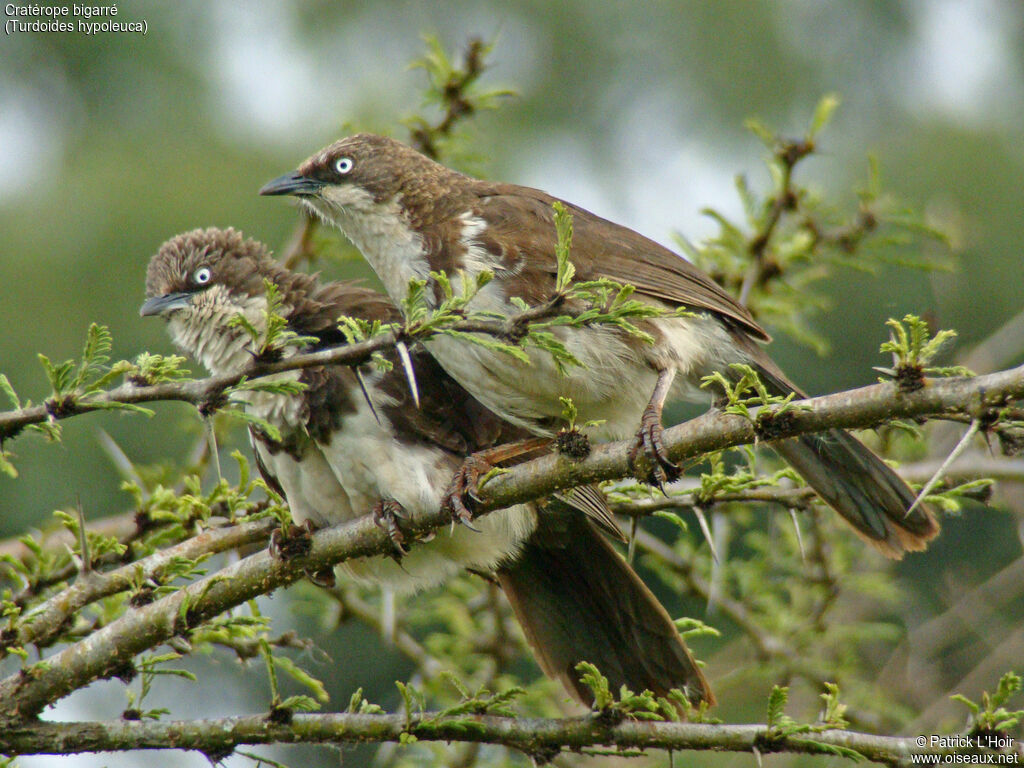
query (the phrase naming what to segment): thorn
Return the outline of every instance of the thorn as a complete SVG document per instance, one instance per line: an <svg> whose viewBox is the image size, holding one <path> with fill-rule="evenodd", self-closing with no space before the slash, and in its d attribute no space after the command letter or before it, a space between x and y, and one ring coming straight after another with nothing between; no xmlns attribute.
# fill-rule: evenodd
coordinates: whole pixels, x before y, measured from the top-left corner
<svg viewBox="0 0 1024 768"><path fill-rule="evenodd" d="M715 565L720 565L720 561L715 543L706 517L702 509L698 506L694 506L693 509L703 534L709 546Z"/></svg>
<svg viewBox="0 0 1024 768"><path fill-rule="evenodd" d="M402 363L413 399L418 410L420 407L420 402L416 378L409 351L407 346L404 342L400 341L395 345Z"/></svg>
<svg viewBox="0 0 1024 768"><path fill-rule="evenodd" d="M924 485L913 503L904 515L909 517L925 498L940 482L949 468L966 449L972 437L979 432L981 425L980 419L974 418L968 429L954 448L928 482Z"/></svg>
<svg viewBox="0 0 1024 768"><path fill-rule="evenodd" d="M706 611L710 615L717 611L717 597L723 590L724 566L716 560L713 560L709 580ZM713 521L714 539L722 546L723 552L727 551L729 539L729 521L727 516L720 512L715 512Z"/></svg>
<svg viewBox="0 0 1024 768"><path fill-rule="evenodd" d="M397 619L396 596L394 589L390 587L385 587L382 592L381 613L381 624L380 628L382 639L390 645L394 645L397 632Z"/></svg>
<svg viewBox="0 0 1024 768"><path fill-rule="evenodd" d="M639 520L638 516L633 516L631 520L629 537L627 551L627 563L632 566L634 562Z"/></svg>
<svg viewBox="0 0 1024 768"><path fill-rule="evenodd" d="M791 507L789 513L794 526L802 561L806 565L807 561L805 549L798 517L795 509Z"/></svg>
<svg viewBox="0 0 1024 768"><path fill-rule="evenodd" d="M218 485L222 479L222 476L219 452L212 414L203 418L206 423L209 445L210 443L210 455L213 461Z"/></svg>
<svg viewBox="0 0 1024 768"><path fill-rule="evenodd" d="M377 423L382 425L381 419L369 395L368 389L361 368L354 368L364 398L377 422Z"/></svg>
<svg viewBox="0 0 1024 768"><path fill-rule="evenodd" d="M145 483L126 454L122 449L106 431L101 428L98 432L98 440L101 447L117 470L125 479L131 481L141 490L144 501L150 497Z"/></svg>
<svg viewBox="0 0 1024 768"><path fill-rule="evenodd" d="M76 500L77 507L76 510L78 521L78 533L81 558L80 572L83 576L87 576L92 572L91 556L89 550L86 532L86 525L83 510L79 496Z"/></svg>

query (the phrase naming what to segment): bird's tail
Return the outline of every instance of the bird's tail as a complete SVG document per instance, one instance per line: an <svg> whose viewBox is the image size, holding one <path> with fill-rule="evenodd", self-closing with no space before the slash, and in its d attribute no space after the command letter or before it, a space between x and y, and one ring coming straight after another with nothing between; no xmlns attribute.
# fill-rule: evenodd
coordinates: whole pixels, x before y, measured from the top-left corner
<svg viewBox="0 0 1024 768"><path fill-rule="evenodd" d="M867 541L889 558L899 559L908 551L922 551L939 532L939 523L929 508L921 504L908 514L917 496L895 472L867 447L845 430L831 429L825 432L773 442L772 447L803 477L807 484ZM758 373L772 393L784 396L792 392L803 394L762 352L756 357Z"/></svg>
<svg viewBox="0 0 1024 768"><path fill-rule="evenodd" d="M929 509L922 504L907 514L916 496L902 479L869 449L844 430L832 429L822 434L802 436L773 443L773 447L797 471L819 496L841 515L859 535L888 557L899 559L908 551L922 551L939 532L939 524Z"/></svg>
<svg viewBox="0 0 1024 768"><path fill-rule="evenodd" d="M580 682L575 666L585 660L595 665L608 679L612 691L618 692L623 684L636 693L646 689L664 697L671 688L681 689L692 703L716 701L705 678L663 606L641 580L635 572L585 517L574 510L559 512L557 508L567 506L552 500L539 516L540 524L516 561L499 570L498 577L542 669L551 677L560 680L573 697L590 706L593 693Z"/></svg>

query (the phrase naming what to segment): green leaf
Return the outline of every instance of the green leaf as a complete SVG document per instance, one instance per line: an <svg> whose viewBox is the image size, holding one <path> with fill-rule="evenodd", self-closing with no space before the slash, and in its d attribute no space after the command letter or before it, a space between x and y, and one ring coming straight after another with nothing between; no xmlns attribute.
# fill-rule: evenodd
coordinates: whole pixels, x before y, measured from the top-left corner
<svg viewBox="0 0 1024 768"><path fill-rule="evenodd" d="M748 118L744 123L745 128L756 136L767 146L771 147L775 142L775 135L767 128L763 122L755 118Z"/></svg>
<svg viewBox="0 0 1024 768"><path fill-rule="evenodd" d="M81 402L82 406L86 407L90 410L97 410L120 411L152 417L155 413L151 409L135 404L116 401L111 400L107 401L95 401L88 399Z"/></svg>
<svg viewBox="0 0 1024 768"><path fill-rule="evenodd" d="M305 671L289 658L285 656L274 656L274 664L294 680L309 689L318 701L325 703L329 701L329 696L322 682Z"/></svg>
<svg viewBox="0 0 1024 768"><path fill-rule="evenodd" d="M39 361L43 368L55 396L59 396L63 394L70 388L72 380L72 372L74 369L74 360L68 360L58 365L54 365L45 354L39 353L38 356Z"/></svg>
<svg viewBox="0 0 1024 768"><path fill-rule="evenodd" d="M690 617L684 617L674 621L678 630L683 637L688 640L692 638L703 636L720 637L721 633L718 629L698 619Z"/></svg>
<svg viewBox="0 0 1024 768"><path fill-rule="evenodd" d="M7 397L13 409L17 410L21 409L21 403L6 375L0 373L0 392L3 392Z"/></svg>
<svg viewBox="0 0 1024 768"><path fill-rule="evenodd" d="M500 352L528 364L530 359L527 353L520 347L498 341L492 337L477 333L468 333L449 328L440 329L441 333L457 338L487 349Z"/></svg>
<svg viewBox="0 0 1024 768"><path fill-rule="evenodd" d="M820 695L825 705L825 710L821 719L824 724L834 728L843 729L849 726L849 722L844 716L847 710L847 706L839 702L839 686L833 683L825 682L826 692Z"/></svg>
<svg viewBox="0 0 1024 768"><path fill-rule="evenodd" d="M18 477L18 471L9 458L13 455L9 452L0 448L0 472L7 475L13 479Z"/></svg>
<svg viewBox="0 0 1024 768"><path fill-rule="evenodd" d="M1022 678L1014 672L1010 671L1003 675L998 684L996 693L992 697L992 705L996 707L1002 706L1012 697L1022 690Z"/></svg>
<svg viewBox="0 0 1024 768"><path fill-rule="evenodd" d="M93 322L88 329L87 336L82 355L82 360L77 373L72 383L72 388L78 389L84 386L91 377L100 373L105 365L109 360L109 353L112 348L112 337L107 327Z"/></svg>
<svg viewBox="0 0 1024 768"><path fill-rule="evenodd" d="M669 521L670 522L684 532L689 530L688 525L682 517L676 513L669 510L655 510L652 514L652 516Z"/></svg>
<svg viewBox="0 0 1024 768"><path fill-rule="evenodd" d="M557 270L556 275L556 293L562 293L568 289L575 274L575 268L570 259L570 255L573 233L573 219L563 202L555 201L552 206L554 210L554 220L557 234L556 253Z"/></svg>
<svg viewBox="0 0 1024 768"><path fill-rule="evenodd" d="M610 689L608 679L602 675L595 665L585 661L578 663L575 667L576 672L580 674L579 681L588 687L593 695L594 702L593 707L597 710L605 710L614 704L615 698Z"/></svg>
<svg viewBox="0 0 1024 768"><path fill-rule="evenodd" d="M321 704L310 696L302 695L295 695L286 698L281 702L279 706L293 711L315 711L321 709Z"/></svg>
<svg viewBox="0 0 1024 768"><path fill-rule="evenodd" d="M813 139L826 127L840 104L840 99L835 93L826 95L820 99L815 109L812 119L809 132L809 138Z"/></svg>
<svg viewBox="0 0 1024 768"><path fill-rule="evenodd" d="M187 358L176 355L167 356L145 352L137 356L133 364L134 368L134 377L146 383L155 384L184 378L189 375L190 371L181 367Z"/></svg>
<svg viewBox="0 0 1024 768"><path fill-rule="evenodd" d="M257 416L243 409L237 408L226 408L219 412L231 418L239 420L262 431L274 442L282 442L282 436L279 428L267 420Z"/></svg>
<svg viewBox="0 0 1024 768"><path fill-rule="evenodd" d="M363 696L363 690L360 686L352 695L345 711L349 713L372 714L382 714L386 711L381 707L366 700Z"/></svg>
<svg viewBox="0 0 1024 768"><path fill-rule="evenodd" d="M782 687L775 684L770 693L768 701L766 725L770 728L776 728L783 723L786 716L784 712L788 699L788 687Z"/></svg>

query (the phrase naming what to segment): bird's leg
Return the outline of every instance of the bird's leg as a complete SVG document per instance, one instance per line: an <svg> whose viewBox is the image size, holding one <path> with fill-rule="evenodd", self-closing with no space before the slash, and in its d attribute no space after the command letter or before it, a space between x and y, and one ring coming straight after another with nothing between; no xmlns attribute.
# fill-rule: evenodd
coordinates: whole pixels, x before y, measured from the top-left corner
<svg viewBox="0 0 1024 768"><path fill-rule="evenodd" d="M634 475L640 480L663 489L664 483L673 481L681 475L681 469L668 458L663 442L662 412L670 389L676 374L674 367L659 371L656 386L648 403L643 412L635 443L629 454L630 465ZM651 468L642 474L638 472L637 463L641 450Z"/></svg>
<svg viewBox="0 0 1024 768"><path fill-rule="evenodd" d="M272 557L285 561L308 553L311 546L311 535L317 529L312 520L306 520L300 525L290 524L287 530L280 528L274 530L271 535L268 549ZM329 588L335 586L334 572L332 567L326 567L314 572L305 569L305 574L310 581L318 586Z"/></svg>
<svg viewBox="0 0 1024 768"><path fill-rule="evenodd" d="M406 538L400 529L398 521L407 517L407 512L401 504L392 499L381 499L374 506L372 512L374 521L376 525L386 531L393 545L392 557L398 561L409 552L409 548L405 545Z"/></svg>
<svg viewBox="0 0 1024 768"><path fill-rule="evenodd" d="M504 463L520 463L531 458L540 449L547 449L551 442L550 438L530 438L524 440L499 446L472 454L464 460L462 465L453 477L444 495L441 508L452 516L453 522L459 522L473 528L470 524L474 516L473 509L478 501L479 480L496 467Z"/></svg>
<svg viewBox="0 0 1024 768"><path fill-rule="evenodd" d="M493 465L479 454L474 454L465 459L446 490L442 503L442 511L450 514L453 522L459 522L474 530L471 522L474 516L473 508L479 499L477 494L479 479L492 469Z"/></svg>

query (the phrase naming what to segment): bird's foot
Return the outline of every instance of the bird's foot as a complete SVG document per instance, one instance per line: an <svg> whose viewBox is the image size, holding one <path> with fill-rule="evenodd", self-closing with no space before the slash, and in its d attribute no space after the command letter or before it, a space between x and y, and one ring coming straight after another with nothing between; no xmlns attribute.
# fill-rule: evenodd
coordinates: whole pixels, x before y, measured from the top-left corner
<svg viewBox="0 0 1024 768"><path fill-rule="evenodd" d="M396 561L400 561L402 557L409 553L409 549L406 543L406 537L401 530L398 521L408 517L406 510L401 504L392 499L381 499L374 506L372 511L374 523L387 533L391 541L393 548L391 555Z"/></svg>
<svg viewBox="0 0 1024 768"><path fill-rule="evenodd" d="M678 479L681 475L681 468L669 459L663 443L663 430L660 413L654 408L648 407L642 415L640 428L637 433L634 445L628 455L632 474L641 481L656 486L664 492L664 484ZM637 466L642 451L645 467Z"/></svg>
<svg viewBox="0 0 1024 768"><path fill-rule="evenodd" d="M474 508L479 501L478 492L480 479L494 468L492 464L479 456L471 455L465 459L462 465L456 473L446 491L442 503L442 511L450 514L453 522L465 525L472 530L478 530L471 524L474 517Z"/></svg>
<svg viewBox="0 0 1024 768"><path fill-rule="evenodd" d="M308 554L311 547L311 535L317 529L311 520L307 520L301 525L290 524L287 529L279 528L274 530L271 535L268 549L271 556L277 559L285 561ZM326 567L316 571L305 570L306 577L314 584L321 587L330 588L335 586L335 578L333 568Z"/></svg>
<svg viewBox="0 0 1024 768"><path fill-rule="evenodd" d="M301 525L290 524L287 528L277 528L271 534L269 544L269 551L272 557L285 561L307 554L311 546L311 535L315 528L308 519Z"/></svg>

